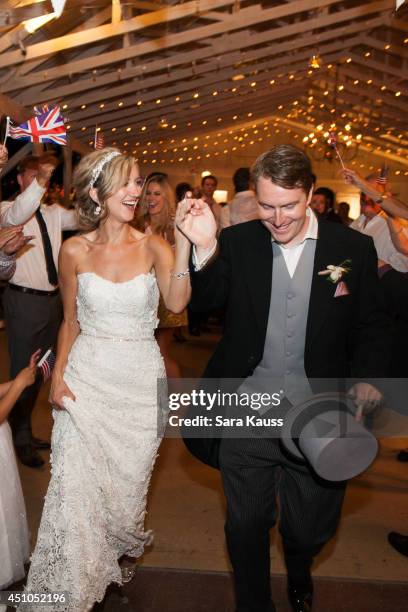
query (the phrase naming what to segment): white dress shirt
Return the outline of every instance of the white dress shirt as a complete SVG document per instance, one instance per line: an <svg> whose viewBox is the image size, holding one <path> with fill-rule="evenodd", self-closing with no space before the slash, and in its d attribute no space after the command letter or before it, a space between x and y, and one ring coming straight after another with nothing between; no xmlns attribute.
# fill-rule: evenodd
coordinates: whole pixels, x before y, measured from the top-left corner
<svg viewBox="0 0 408 612"><path fill-rule="evenodd" d="M24 224L23 235L31 235L35 237L17 253L16 270L10 279L11 283L29 288L46 291L51 291L56 288L48 282L48 278L41 232L34 213L39 207L43 196L46 190L34 179L30 186L26 189L12 202L6 201L0 204L0 227ZM76 210L68 210L57 204L52 205L41 205L41 212L46 223L52 248L54 261L57 269L59 252L62 240L61 231L66 230L75 230L79 226Z"/></svg>
<svg viewBox="0 0 408 612"><path fill-rule="evenodd" d="M385 219L378 215L367 221L366 215L362 214L356 220L351 223L349 227L373 238L374 243L378 258L391 266L396 270L403 273L408 272L408 257L398 252L392 242L390 231ZM404 226L403 233L408 238L408 230Z"/></svg>
<svg viewBox="0 0 408 612"><path fill-rule="evenodd" d="M258 201L253 190L246 190L244 191L238 192L228 205L224 206L221 210L220 221L220 228L222 229L229 226L249 221L258 218Z"/></svg>
<svg viewBox="0 0 408 612"><path fill-rule="evenodd" d="M287 246L280 244L272 238L272 242L277 242L283 254L290 277L292 278L294 274L304 248L307 239L317 240L318 234L318 222L316 216L308 206L306 213L309 221L306 233L302 240L290 246Z"/></svg>

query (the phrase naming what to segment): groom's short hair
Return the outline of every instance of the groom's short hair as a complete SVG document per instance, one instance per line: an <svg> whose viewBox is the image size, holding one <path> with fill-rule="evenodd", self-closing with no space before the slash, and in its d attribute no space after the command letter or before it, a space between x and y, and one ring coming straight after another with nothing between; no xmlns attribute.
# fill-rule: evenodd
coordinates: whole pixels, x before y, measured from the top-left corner
<svg viewBox="0 0 408 612"><path fill-rule="evenodd" d="M252 179L256 187L259 178L263 177L271 180L271 182L286 189L302 188L307 195L313 186L313 174L310 160L306 154L300 149L292 145L276 145L257 158L251 170Z"/></svg>

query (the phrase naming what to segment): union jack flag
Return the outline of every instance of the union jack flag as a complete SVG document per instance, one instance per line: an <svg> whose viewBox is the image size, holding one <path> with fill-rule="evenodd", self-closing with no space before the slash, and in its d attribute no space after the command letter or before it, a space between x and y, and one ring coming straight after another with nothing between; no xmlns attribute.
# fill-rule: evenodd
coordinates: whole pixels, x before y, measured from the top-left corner
<svg viewBox="0 0 408 612"><path fill-rule="evenodd" d="M103 149L105 146L105 141L104 136L101 130L101 128L98 129L96 125L95 129L94 144L94 149L99 150L99 149Z"/></svg>
<svg viewBox="0 0 408 612"><path fill-rule="evenodd" d="M51 348L46 351L46 352L40 361L39 361L37 365L42 375L44 383L51 377L52 372L55 365L56 358Z"/></svg>
<svg viewBox="0 0 408 612"><path fill-rule="evenodd" d="M54 107L48 111L31 118L26 122L18 126L10 124L8 135L14 139L28 140L34 143L51 143L65 145L67 141L66 136L66 130L63 118L60 113L60 107Z"/></svg>

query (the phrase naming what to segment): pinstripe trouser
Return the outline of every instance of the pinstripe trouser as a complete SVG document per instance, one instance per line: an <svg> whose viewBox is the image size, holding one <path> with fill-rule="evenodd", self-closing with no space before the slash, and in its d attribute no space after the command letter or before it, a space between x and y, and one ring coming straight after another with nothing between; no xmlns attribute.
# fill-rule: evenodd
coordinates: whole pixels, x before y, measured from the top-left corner
<svg viewBox="0 0 408 612"><path fill-rule="evenodd" d="M321 479L305 466L292 460L281 447L278 439L264 438L235 439L221 440L219 461L224 490L227 501L227 515L225 529L228 550L234 572L237 612L273 612L275 609L271 599L270 578L270 553L269 530L276 523L279 503L281 532L289 580L306 586L313 558L334 534L339 522L346 483L330 483Z"/></svg>
<svg viewBox="0 0 408 612"><path fill-rule="evenodd" d="M15 377L21 369L28 365L30 357L34 351L40 348L44 352L51 347L55 347L59 328L62 318L62 307L60 295L48 296L39 296L17 292L8 287L4 294L4 304L7 327L11 378ZM22 393L9 417L9 421L13 431L15 446L22 446L30 444L32 435L31 422L31 414L34 408L41 386L41 378L37 377L37 381Z"/></svg>

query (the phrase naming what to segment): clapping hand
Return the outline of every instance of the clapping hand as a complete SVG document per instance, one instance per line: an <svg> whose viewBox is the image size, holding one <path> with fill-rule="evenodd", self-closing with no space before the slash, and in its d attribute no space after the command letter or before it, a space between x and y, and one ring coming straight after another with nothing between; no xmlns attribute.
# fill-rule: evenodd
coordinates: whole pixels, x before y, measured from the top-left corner
<svg viewBox="0 0 408 612"><path fill-rule="evenodd" d="M179 203L177 210L175 222L177 229L188 238L189 241L197 247L206 249L212 246L215 241L217 229L215 218L208 204L201 199L194 199L189 196L192 195L188 193L183 201Z"/></svg>

